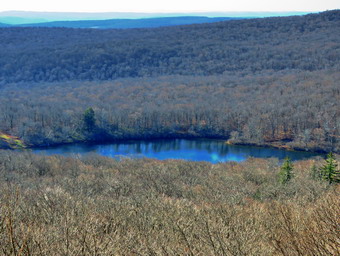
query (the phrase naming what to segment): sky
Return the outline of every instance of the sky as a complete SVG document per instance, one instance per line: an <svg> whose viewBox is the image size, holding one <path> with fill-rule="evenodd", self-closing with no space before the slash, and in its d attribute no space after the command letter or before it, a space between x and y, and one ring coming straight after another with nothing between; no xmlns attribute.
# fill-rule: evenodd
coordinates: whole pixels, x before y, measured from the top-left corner
<svg viewBox="0 0 340 256"><path fill-rule="evenodd" d="M97 0L93 1L81 0L1 0L0 11L32 11L55 12L145 12L149 13L156 12L166 13L173 12L243 12L247 11L254 12L288 12L292 11L307 12L316 12L334 9L340 9L340 0L285 0L281 1L271 0Z"/></svg>

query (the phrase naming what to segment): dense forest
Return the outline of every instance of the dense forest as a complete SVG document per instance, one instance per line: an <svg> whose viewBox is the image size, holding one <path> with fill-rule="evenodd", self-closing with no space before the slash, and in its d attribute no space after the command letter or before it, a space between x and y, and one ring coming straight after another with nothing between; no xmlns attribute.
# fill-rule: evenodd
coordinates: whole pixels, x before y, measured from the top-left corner
<svg viewBox="0 0 340 256"><path fill-rule="evenodd" d="M340 254L339 227L339 188L319 179L318 172L325 164L324 159L295 162L292 167L293 175L289 182L283 183L279 179L282 168L277 159L250 159L242 163L234 163L212 164L205 162L141 160L118 160L92 155L81 158L67 158L59 156L47 157L26 152L22 153L0 150L0 241L1 255L179 255L279 255L286 256L305 255L336 256Z"/></svg>
<svg viewBox="0 0 340 256"><path fill-rule="evenodd" d="M0 28L0 83L19 82L25 81L46 82L73 80L108 80L120 77L139 77L177 74L182 75L214 75L238 71L253 73L266 70L298 70L311 71L335 67L339 68L339 43L340 11L336 10L317 14L299 16L227 21L214 23L151 29L107 30L52 28Z"/></svg>
<svg viewBox="0 0 340 256"><path fill-rule="evenodd" d="M124 79L101 82L71 82L11 85L3 86L0 92L0 130L22 138L27 144L38 145L50 145L84 140L91 141L136 138L195 137L225 137L239 143L272 144L278 141L294 148L331 151L339 151L340 118L340 90L339 86L340 74L336 71L319 71L315 72L302 72L296 75L275 72L256 76L228 76L196 77L170 76L154 78ZM90 106L93 110L93 123L85 122L86 111Z"/></svg>
<svg viewBox="0 0 340 256"><path fill-rule="evenodd" d="M228 143L283 147L304 150L340 152L340 10L295 17L255 19L152 29L104 30L53 28L0 28L0 148L19 148L79 142L93 143L126 139L197 137L224 138ZM339 196L340 188L339 155L329 153L326 160L319 157L303 161L250 158L243 162L212 163L174 160L133 159L123 158L119 160L91 154L74 156L69 158L59 155L45 156L25 150L0 150L0 255L273 255L291 256L310 255L340 255L339 226Z"/></svg>
<svg viewBox="0 0 340 256"><path fill-rule="evenodd" d="M340 65L340 36L338 32L340 25L340 11L336 10L317 14L280 18L253 19L153 29L101 30L52 28L0 28L0 133L19 137L29 146L42 146L83 141L90 142L137 138L212 137L226 138L231 143L267 145L307 150L340 152ZM8 143L0 138L0 147L8 147Z"/></svg>

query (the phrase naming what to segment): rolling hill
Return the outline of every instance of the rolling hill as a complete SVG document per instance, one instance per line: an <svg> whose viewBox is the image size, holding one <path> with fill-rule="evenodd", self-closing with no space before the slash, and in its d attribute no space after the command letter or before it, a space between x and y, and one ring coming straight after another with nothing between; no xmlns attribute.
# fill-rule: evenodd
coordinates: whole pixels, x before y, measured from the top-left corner
<svg viewBox="0 0 340 256"><path fill-rule="evenodd" d="M288 157L283 162L273 157L266 159L250 158L243 162L211 163L203 161L201 151L210 151L212 156L220 160L220 154L213 154L212 148L199 140L189 142L197 147L197 155L202 161L135 159L128 155L114 159L104 156L105 147L100 147L101 155L79 153L84 145L75 145L79 150L68 157L59 155L44 156L42 151L28 149L32 147L48 147L73 143L87 143L87 149L93 149L93 143L108 143L120 140L144 140L172 138L212 138L221 140L223 155L243 152L242 147L230 147L226 144L267 146L293 150L340 153L340 10L298 17L234 20L201 24L143 29L110 29L19 27L0 28L0 245L2 255L276 255L340 255L339 238L339 173L336 168L340 155L329 154L325 162L321 156L292 163ZM170 144L136 143L135 150L170 151L181 145L180 141L174 139ZM128 153L130 147L112 146L112 152L119 148ZM254 152L267 150L253 147Z"/></svg>
<svg viewBox="0 0 340 256"><path fill-rule="evenodd" d="M234 143L281 147L303 150L340 152L340 92L339 88L340 52L340 10L302 16L236 20L202 24L143 29L119 29L29 28L16 27L0 29L0 131L9 136L14 136L30 146L45 146L66 143L107 141L121 139L137 139L190 137L209 137L227 139ZM96 118L94 129L84 129L84 113L89 107L93 108Z"/></svg>
<svg viewBox="0 0 340 256"><path fill-rule="evenodd" d="M3 23L0 23L0 27L10 27L11 25Z"/></svg>
<svg viewBox="0 0 340 256"><path fill-rule="evenodd" d="M0 83L32 81L99 80L109 80L121 77L136 77L166 75L216 75L228 72L246 72L251 73L268 70L306 70L310 71L330 68L339 66L339 45L340 11L336 10L317 14L299 16L225 21L216 23L146 29L107 30L57 28L0 28L0 35Z"/></svg>
<svg viewBox="0 0 340 256"><path fill-rule="evenodd" d="M40 23L27 24L17 25L23 27L53 27L76 28L86 28L109 29L117 29L140 28L149 28L169 26L184 25L193 24L210 23L224 21L229 20L240 19L242 18L215 17L217 18L199 17L188 16L186 17L167 17L159 18L137 19L120 19L98 20L90 20L68 21L59 21Z"/></svg>
<svg viewBox="0 0 340 256"><path fill-rule="evenodd" d="M305 12L209 12L167 13L148 13L126 12L104 12L100 13L93 12L89 13L83 12L43 12L21 11L6 11L4 12L0 12L0 22L3 23L15 25L58 21L104 20L115 19L144 19L148 18L171 17L181 17L185 16L196 17L230 17L235 18L244 17L248 18L261 17L288 16L309 14Z"/></svg>

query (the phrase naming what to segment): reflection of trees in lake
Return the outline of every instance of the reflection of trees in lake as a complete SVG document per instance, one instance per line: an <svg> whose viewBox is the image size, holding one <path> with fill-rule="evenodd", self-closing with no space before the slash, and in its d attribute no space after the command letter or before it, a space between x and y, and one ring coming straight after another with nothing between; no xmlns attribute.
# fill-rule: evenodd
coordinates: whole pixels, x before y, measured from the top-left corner
<svg viewBox="0 0 340 256"><path fill-rule="evenodd" d="M265 148L250 146L244 146L230 145L221 140L203 139L193 139L189 140L183 139L171 139L167 140L137 141L128 141L110 144L94 145L66 145L43 150L36 150L37 153L58 154L69 155L95 153L106 156L113 157L123 156L134 157L147 157L161 159L181 159L199 161L207 161L215 163L229 161L243 161L250 157L263 158L268 158L273 157L281 159L288 157L293 160L297 160L316 156L316 154L305 152L288 151L272 148Z"/></svg>
<svg viewBox="0 0 340 256"><path fill-rule="evenodd" d="M303 152L288 151L272 148L265 148L250 146L240 146L227 144L222 140L198 139L187 140L185 139L170 139L168 140L137 141L122 142L110 145L107 145L107 151L111 151L113 155L118 154L138 154L155 157L155 154L161 153L164 155L168 154L169 158L181 156L186 160L186 154L196 154L197 158L201 157L205 158L204 155L210 155L208 159L216 159L216 161L225 161L231 159L240 159L244 160L248 157L252 157L265 158L276 157L283 160L286 157L290 157L293 161L304 157L308 157L316 155L311 153ZM199 160L198 158L193 160Z"/></svg>

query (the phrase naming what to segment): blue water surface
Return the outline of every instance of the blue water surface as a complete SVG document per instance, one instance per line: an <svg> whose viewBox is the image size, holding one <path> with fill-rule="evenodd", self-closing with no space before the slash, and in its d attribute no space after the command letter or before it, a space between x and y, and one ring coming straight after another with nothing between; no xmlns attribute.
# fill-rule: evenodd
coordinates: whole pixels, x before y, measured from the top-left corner
<svg viewBox="0 0 340 256"><path fill-rule="evenodd" d="M170 159L180 159L194 161L207 161L213 163L233 161L240 162L252 157L257 158L269 158L273 157L281 160L287 157L293 160L297 160L306 159L320 155L315 153L307 152L280 150L282 149L247 146L228 145L225 141L221 140L203 139L168 139L170 140L129 141L106 144L95 144L97 145L82 144L62 145L62 146L40 149L31 150L36 153L48 155L58 154L68 156L76 154L84 155L90 153L96 153L103 156L118 158L124 157L139 158L152 158L161 160Z"/></svg>

